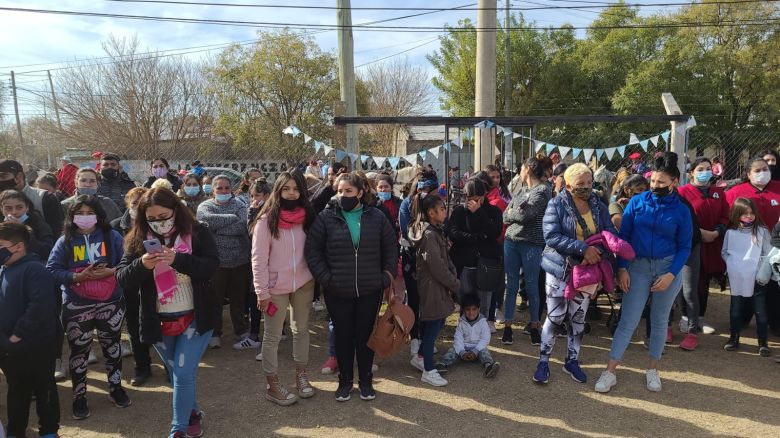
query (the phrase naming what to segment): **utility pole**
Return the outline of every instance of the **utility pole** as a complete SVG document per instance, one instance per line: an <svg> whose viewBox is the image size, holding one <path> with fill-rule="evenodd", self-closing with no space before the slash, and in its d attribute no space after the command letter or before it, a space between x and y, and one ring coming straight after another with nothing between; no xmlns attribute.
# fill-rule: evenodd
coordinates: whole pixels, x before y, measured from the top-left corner
<svg viewBox="0 0 780 438"><path fill-rule="evenodd" d="M510 56L511 52L510 41L510 29L511 25L510 20L510 0L506 0L504 29L505 35L504 41L505 47L505 64L504 87L504 114L506 117L510 117L511 105L511 86L510 63Z"/></svg>
<svg viewBox="0 0 780 438"><path fill-rule="evenodd" d="M49 70L47 70L48 79L50 86L51 94L58 127L61 131L62 129L60 117L57 100L53 85L51 74Z"/></svg>
<svg viewBox="0 0 780 438"><path fill-rule="evenodd" d="M477 25L476 81L475 98L475 116L488 118L496 116L496 54L497 0L478 0ZM495 137L493 128L478 129L475 133L474 170L478 171L488 164L492 164L494 159L494 145Z"/></svg>
<svg viewBox="0 0 780 438"><path fill-rule="evenodd" d="M350 0L337 0L337 20L339 28L338 33L339 67L340 95L341 100L345 103L346 109L346 116L357 116L353 45L353 37L351 15L351 4ZM355 125L346 125L346 150L350 153L359 154L358 135L358 127ZM353 170L357 170L361 168L361 163L359 159L353 163Z"/></svg>
<svg viewBox="0 0 780 438"><path fill-rule="evenodd" d="M24 149L24 144L20 119L18 105L17 94L17 90L15 80L15 75L14 71L11 71L11 84L13 100L15 113L15 117L20 147L23 155Z"/></svg>

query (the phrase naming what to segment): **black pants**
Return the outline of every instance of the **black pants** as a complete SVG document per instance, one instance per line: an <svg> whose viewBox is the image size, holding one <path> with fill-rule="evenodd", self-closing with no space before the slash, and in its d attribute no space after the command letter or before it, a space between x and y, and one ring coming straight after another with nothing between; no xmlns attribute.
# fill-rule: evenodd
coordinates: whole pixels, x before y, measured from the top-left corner
<svg viewBox="0 0 780 438"><path fill-rule="evenodd" d="M382 295L379 291L370 294L357 297L345 298L335 296L326 289L325 294L325 303L334 326L337 362L339 366L339 382L352 382L354 378L354 362L357 355L359 383L370 383L372 378L372 366L375 353L367 346L367 342L373 329L381 301Z"/></svg>
<svg viewBox="0 0 780 438"><path fill-rule="evenodd" d="M767 286L762 286L756 283L754 289L753 297L731 296L730 307L730 334L738 338L743 325L743 317L745 313L745 307L751 306L756 317L756 323L757 339L759 343L767 343L767 324L766 297Z"/></svg>
<svg viewBox="0 0 780 438"><path fill-rule="evenodd" d="M250 272L247 279L248 283L246 296L245 299L245 311L249 321L249 333L251 338L255 340L259 339L261 320L261 313L257 305L257 296L255 292L252 273Z"/></svg>
<svg viewBox="0 0 780 438"><path fill-rule="evenodd" d="M419 319L419 295L417 287L416 258L414 251L408 248L402 248L401 254L402 258L402 271L407 293L407 303L413 311L415 315L415 321L411 329L410 334L410 339L421 339Z"/></svg>
<svg viewBox="0 0 780 438"><path fill-rule="evenodd" d="M766 310L767 320L769 327L776 331L780 330L780 286L776 281L771 281L765 286L766 290Z"/></svg>
<svg viewBox="0 0 780 438"><path fill-rule="evenodd" d="M151 364L150 345L142 343L140 339L140 299L139 290L133 290L125 289L124 294L126 305L126 312L125 316L130 340L132 346L136 370L150 369Z"/></svg>
<svg viewBox="0 0 780 438"><path fill-rule="evenodd" d="M247 320L245 312L246 310L245 305L248 285L247 278L251 278L251 268L250 263L236 267L229 268L223 267L218 268L212 279L212 285L217 295L217 302L222 302L226 296L229 300L230 317L233 326L234 334L239 337L248 334L249 324ZM220 311L220 316L214 328L213 336L220 337L223 333L223 320Z"/></svg>
<svg viewBox="0 0 780 438"><path fill-rule="evenodd" d="M0 356L0 367L6 376L7 384L8 436L24 437L28 426L31 397L34 393L36 399L36 410L39 420L39 435L56 434L59 428L60 416L57 388L54 378L55 359L56 345L52 344L44 353L40 352Z"/></svg>

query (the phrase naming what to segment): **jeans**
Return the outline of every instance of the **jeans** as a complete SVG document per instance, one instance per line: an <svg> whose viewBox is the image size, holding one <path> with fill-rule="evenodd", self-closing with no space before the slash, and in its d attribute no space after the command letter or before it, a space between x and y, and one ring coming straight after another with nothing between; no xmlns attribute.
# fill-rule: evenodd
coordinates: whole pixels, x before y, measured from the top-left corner
<svg viewBox="0 0 780 438"><path fill-rule="evenodd" d="M629 266L630 283L629 292L624 294L621 307L621 317L614 335L609 357L613 360L621 361L631 339L632 335L640 320L646 303L651 294L650 289L652 285L659 276L667 272L674 256L670 256L663 259L654 259L638 257ZM651 324L650 345L649 352L651 359L660 360L664 347L670 312L674 302L681 288L682 276L678 274L666 290L652 293L650 316Z"/></svg>
<svg viewBox="0 0 780 438"><path fill-rule="evenodd" d="M756 283L754 289L754 293L752 297L731 296L730 307L730 329L731 335L739 337L739 334L743 325L743 313L745 306L752 302L756 320L756 326L757 336L759 343L767 341L768 324L766 300L767 288Z"/></svg>
<svg viewBox="0 0 780 438"><path fill-rule="evenodd" d="M161 341L153 346L168 370L173 387L173 415L171 431L171 436L178 431L186 432L192 411L200 411L196 399L196 387L197 371L200 360L207 347L212 335L212 329L198 336L194 321L183 333L177 336L163 336Z"/></svg>
<svg viewBox="0 0 780 438"><path fill-rule="evenodd" d="M457 353L454 348L450 348L442 357L439 363L448 367L458 362L461 358ZM490 353L488 347L476 353L479 361L482 365L492 364L494 361Z"/></svg>
<svg viewBox="0 0 780 438"><path fill-rule="evenodd" d="M421 321L422 340L420 348L424 361L424 366L426 372L435 369L434 350L435 342L445 324L446 319L437 319L439 320L425 321Z"/></svg>
<svg viewBox="0 0 780 438"><path fill-rule="evenodd" d="M293 360L296 365L304 366L308 364L309 348L309 319L314 290L314 284L313 279L291 294L278 294L270 296L272 301L278 310L273 316L266 315L265 326L262 347L262 367L265 375L276 375L278 368L278 348L288 307L291 308L290 324L293 340Z"/></svg>
<svg viewBox="0 0 780 438"><path fill-rule="evenodd" d="M42 348L38 351L20 354L0 356L0 368L6 376L7 392L8 436L20 437L25 435L28 424L31 396L35 396L36 410L39 421L39 435L56 434L59 428L60 414L57 388L54 378L55 358L56 346L52 345L48 348ZM3 430L0 426L0 436Z"/></svg>
<svg viewBox="0 0 780 438"><path fill-rule="evenodd" d="M458 292L459 301L462 300L462 297L469 294L478 294L480 301L480 312L485 318L489 320L489 314L491 301L493 293L492 291L486 291L478 290L476 285L477 269L474 267L464 267L460 274L460 288Z"/></svg>
<svg viewBox="0 0 780 438"><path fill-rule="evenodd" d="M694 334L698 332L700 312L700 292L699 287L701 264L700 245L698 244L692 247L690 255L686 263L681 272L682 280L682 292L680 300L680 307L688 318L688 332Z"/></svg>
<svg viewBox="0 0 780 438"><path fill-rule="evenodd" d="M539 285L538 281L543 247L528 244L524 242L507 239L504 242L504 257L507 282L505 308L505 317L507 321L513 321L516 308L517 295L520 284L520 274L521 268L525 279L525 288L529 302L530 322L539 322L540 309L539 292Z"/></svg>
<svg viewBox="0 0 780 438"><path fill-rule="evenodd" d="M140 310L140 290L125 289L124 294L126 305L126 311L125 318L132 348L136 370L146 370L150 369L151 362L150 345L141 342L139 333L140 325L139 308Z"/></svg>
<svg viewBox="0 0 780 438"><path fill-rule="evenodd" d="M367 345L381 303L382 295L381 291L356 297L345 297L337 296L326 290L324 295L327 309L333 324L335 336L336 355L339 368L339 382L344 383L353 382L354 376L354 363L357 356L358 373L359 381L366 384L371 383L374 353Z"/></svg>
<svg viewBox="0 0 780 438"><path fill-rule="evenodd" d="M216 300L221 304L225 296L229 299L230 318L233 326L234 334L239 337L248 334L248 322L245 315L245 302L249 285L247 278L251 278L250 263L236 267L228 268L218 268L212 279L212 285L216 294ZM222 335L223 322L221 315L214 327L214 335L218 337Z"/></svg>

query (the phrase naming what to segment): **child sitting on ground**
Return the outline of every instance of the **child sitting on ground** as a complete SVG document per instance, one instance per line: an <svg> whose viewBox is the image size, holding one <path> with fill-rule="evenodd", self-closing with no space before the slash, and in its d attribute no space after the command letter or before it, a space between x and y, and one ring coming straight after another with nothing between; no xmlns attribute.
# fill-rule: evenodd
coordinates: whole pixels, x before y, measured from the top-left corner
<svg viewBox="0 0 780 438"><path fill-rule="evenodd" d="M500 363L493 360L488 348L491 337L490 330L486 318L480 314L480 300L477 294L467 294L462 297L461 304L462 314L454 335L454 345L442 358L436 366L440 373L445 372L460 359L467 362L472 362L479 360L483 367L484 376L490 378L495 376L499 371Z"/></svg>

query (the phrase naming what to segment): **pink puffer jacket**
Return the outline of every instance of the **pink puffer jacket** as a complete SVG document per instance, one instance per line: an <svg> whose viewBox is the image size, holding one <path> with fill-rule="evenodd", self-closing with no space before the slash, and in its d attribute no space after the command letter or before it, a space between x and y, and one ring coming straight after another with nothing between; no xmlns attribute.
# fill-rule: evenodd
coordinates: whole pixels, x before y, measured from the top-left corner
<svg viewBox="0 0 780 438"><path fill-rule="evenodd" d="M575 265L569 277L564 295L567 299L572 299L580 291L585 292L593 289L593 285L601 284L604 290L611 294L615 288L613 266L606 257L602 256L601 261L594 265ZM596 246L603 253L608 252L618 257L631 261L636 257L635 251L629 243L619 238L609 231L603 231L589 237L585 242L590 246Z"/></svg>

